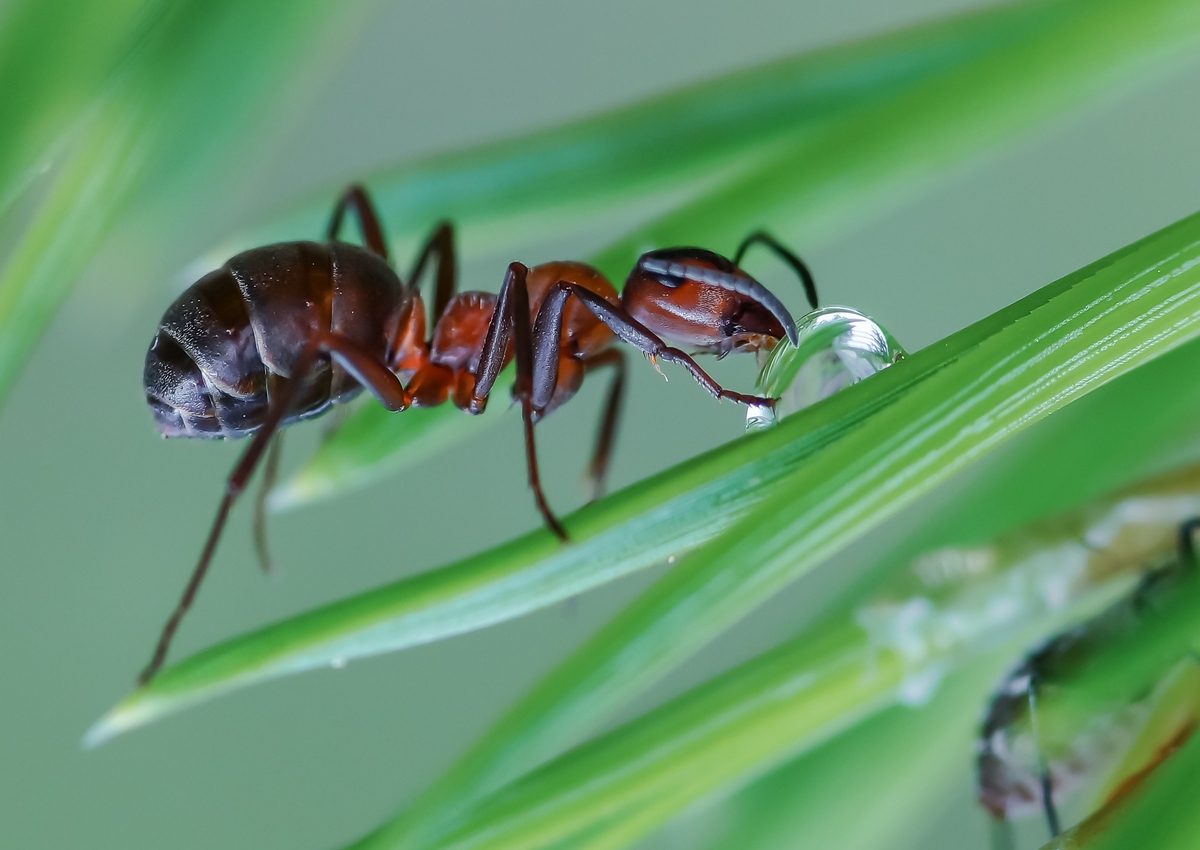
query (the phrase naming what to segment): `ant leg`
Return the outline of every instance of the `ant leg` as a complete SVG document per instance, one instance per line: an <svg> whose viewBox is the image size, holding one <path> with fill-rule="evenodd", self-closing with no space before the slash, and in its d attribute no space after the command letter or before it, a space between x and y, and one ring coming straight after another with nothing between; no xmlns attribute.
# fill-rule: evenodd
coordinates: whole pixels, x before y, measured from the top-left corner
<svg viewBox="0 0 1200 850"><path fill-rule="evenodd" d="M1040 787L1044 812L1051 838L1056 837L1061 831L1057 810L1053 800L1053 791L1051 777L1048 765L1041 752L1039 729L1037 719L1035 691L1036 684L1033 675L1029 675L1027 686L1027 696L1030 715L1030 726L1038 756L1038 766Z"/></svg>
<svg viewBox="0 0 1200 850"><path fill-rule="evenodd" d="M1015 844L1012 824L1010 820L999 818L990 818L990 850L1015 850Z"/></svg>
<svg viewBox="0 0 1200 850"><path fill-rule="evenodd" d="M476 384L468 409L470 413L482 413L496 378L506 359L510 337L514 341L516 372L514 394L521 402L529 485L534 493L535 501L546 525L561 541L568 541L568 535L546 501L541 485L534 435L535 406L534 401L534 354L529 321L530 311L526 279L528 268L515 262L510 264L493 312L476 372Z"/></svg>
<svg viewBox="0 0 1200 850"><path fill-rule="evenodd" d="M615 349L609 349L584 361L584 367L588 370L611 365L615 371L603 412L595 448L586 474L590 484L590 501L594 501L604 496L607 473L617 426L622 405L626 375L626 360L622 351Z"/></svg>
<svg viewBox="0 0 1200 850"><path fill-rule="evenodd" d="M267 498L277 479L279 461L282 449L283 433L279 432L271 442L268 451L263 473L255 499L253 522L253 540L260 567L265 574L271 575L275 573L275 565L269 549L267 530L267 515L266 506Z"/></svg>
<svg viewBox="0 0 1200 850"><path fill-rule="evenodd" d="M456 256L453 225L446 220L436 225L420 251L407 280L410 284L415 286L431 256L436 256L435 284L434 297L432 304L432 320L430 324L430 334L452 298L456 287Z"/></svg>
<svg viewBox="0 0 1200 850"><path fill-rule="evenodd" d="M768 233L762 230L758 230L749 235L739 246L732 259L734 264L740 267L743 256L750 247L755 244L760 244L772 251L783 261L792 268L799 278L804 288L811 309L817 309L819 302L815 282L811 273L807 266L798 256Z"/></svg>
<svg viewBox="0 0 1200 850"><path fill-rule="evenodd" d="M364 241L368 249L387 261L388 257L387 244L374 206L365 188L359 184L352 184L343 193L335 205L327 230L327 241L338 241L341 228L347 207L353 208L358 218Z"/></svg>
<svg viewBox="0 0 1200 850"><path fill-rule="evenodd" d="M199 560L180 600L164 627L150 662L138 677L139 684L145 685L162 666L172 639L184 615L190 607L208 568L233 504L245 488L265 450L279 429L290 404L296 380L291 380L281 384L280 390L271 401L266 417L227 480L225 490ZM402 411L410 405L411 398L398 378L382 363L356 343L342 336L330 333L307 343L291 370L294 379L308 375L320 354L327 353L372 393L390 411Z"/></svg>
<svg viewBox="0 0 1200 850"><path fill-rule="evenodd" d="M748 395L724 389L701 368L692 357L679 349L667 346L662 340L620 307L612 304L601 296L577 284L560 281L553 286L543 300L534 328L535 351L533 404L536 410L544 408L549 402L557 382L557 351L551 348L551 343L557 341L561 332L563 307L568 297L574 295L603 323L621 339L637 348L655 365L658 359L681 364L703 388L719 399L726 399L746 405L774 406L776 399Z"/></svg>
<svg viewBox="0 0 1200 850"><path fill-rule="evenodd" d="M1178 531L1177 550L1181 561L1186 569L1196 569L1196 557L1194 535L1200 527L1200 517L1194 517L1181 523Z"/></svg>

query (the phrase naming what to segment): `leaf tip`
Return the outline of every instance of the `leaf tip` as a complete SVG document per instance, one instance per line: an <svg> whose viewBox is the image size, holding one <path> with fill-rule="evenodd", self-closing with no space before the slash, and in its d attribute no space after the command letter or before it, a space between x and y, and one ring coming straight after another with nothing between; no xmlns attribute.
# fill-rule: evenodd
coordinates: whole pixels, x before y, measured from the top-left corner
<svg viewBox="0 0 1200 850"><path fill-rule="evenodd" d="M140 693L136 692L123 699L101 717L86 731L81 740L81 747L85 750L91 750L122 734L149 722L159 714L155 706L155 701L143 699Z"/></svg>

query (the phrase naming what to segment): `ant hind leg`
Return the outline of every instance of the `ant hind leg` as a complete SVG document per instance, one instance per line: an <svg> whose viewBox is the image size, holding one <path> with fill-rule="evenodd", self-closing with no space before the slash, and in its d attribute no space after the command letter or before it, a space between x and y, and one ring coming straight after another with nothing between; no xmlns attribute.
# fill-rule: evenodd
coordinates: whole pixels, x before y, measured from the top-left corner
<svg viewBox="0 0 1200 850"><path fill-rule="evenodd" d="M280 458L282 450L283 434L281 430L271 441L255 500L253 522L253 537L256 554L262 571L268 575L275 575L276 566L270 552L267 530L267 503L268 497L277 480Z"/></svg>
<svg viewBox="0 0 1200 850"><path fill-rule="evenodd" d="M191 606L208 569L234 502L244 490L269 444L276 435L291 404L291 397L298 380L284 382L271 400L266 417L227 480L223 495L200 557L180 599L162 631L150 662L138 677L138 684L146 685L162 666L174 635L183 617ZM307 343L293 366L293 379L307 375L315 365L320 354L327 353L391 411L402 411L411 404L411 397L398 378L381 362L355 342L339 335L328 333Z"/></svg>

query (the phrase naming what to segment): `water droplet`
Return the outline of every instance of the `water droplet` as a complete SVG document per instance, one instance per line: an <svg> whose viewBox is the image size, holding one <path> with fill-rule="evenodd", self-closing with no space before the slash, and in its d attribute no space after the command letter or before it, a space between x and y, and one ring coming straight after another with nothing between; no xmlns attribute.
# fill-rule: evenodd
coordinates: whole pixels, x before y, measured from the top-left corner
<svg viewBox="0 0 1200 850"><path fill-rule="evenodd" d="M848 307L828 306L809 313L797 322L799 345L794 347L785 341L780 342L766 357L760 373L757 389L760 394L780 398L775 409L752 405L747 412L747 431L760 430L886 368L904 357L904 350L885 329L868 316Z"/></svg>
<svg viewBox="0 0 1200 850"><path fill-rule="evenodd" d="M334 669L341 669L345 668L347 664L347 659L339 657L331 659L330 666Z"/></svg>
<svg viewBox="0 0 1200 850"><path fill-rule="evenodd" d="M670 565L674 564L676 561L676 556L674 555L670 555L667 559L667 563Z"/></svg>

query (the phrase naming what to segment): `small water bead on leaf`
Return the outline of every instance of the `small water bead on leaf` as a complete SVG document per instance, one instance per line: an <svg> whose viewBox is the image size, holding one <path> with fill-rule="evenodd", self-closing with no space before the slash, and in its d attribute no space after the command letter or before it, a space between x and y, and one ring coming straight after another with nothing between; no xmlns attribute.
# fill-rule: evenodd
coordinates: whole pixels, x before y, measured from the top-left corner
<svg viewBox="0 0 1200 850"><path fill-rule="evenodd" d="M906 353L891 335L873 319L851 308L827 305L801 318L797 323L798 345L794 347L783 340L765 357L756 388L761 394L780 398L774 410L760 406L749 406L747 414L747 431L760 430L886 368L904 357Z"/></svg>

